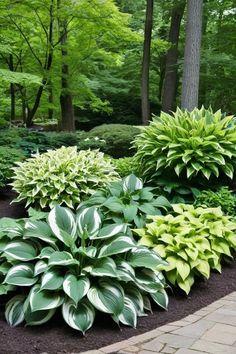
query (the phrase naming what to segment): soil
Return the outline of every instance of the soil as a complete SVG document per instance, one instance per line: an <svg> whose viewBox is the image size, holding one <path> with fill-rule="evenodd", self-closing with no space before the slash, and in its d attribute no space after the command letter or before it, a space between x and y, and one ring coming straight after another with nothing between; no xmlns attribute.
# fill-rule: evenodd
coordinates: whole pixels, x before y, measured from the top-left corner
<svg viewBox="0 0 236 354"><path fill-rule="evenodd" d="M88 350L96 349L114 343L159 327L170 322L178 320L204 307L222 297L236 290L236 261L224 266L222 274L217 273L213 273L208 281L197 281L191 291L190 295L187 297L181 293L177 292L169 294L169 307L168 311L163 311L153 305L153 313L145 317L139 318L137 329L122 326L120 330L109 316L103 315L97 316L95 323L85 336L67 326L59 313L49 322L43 325L35 327L26 327L22 326L14 328L10 328L5 321L3 309L4 306L0 304L0 354L37 354L41 353L56 354L77 353ZM22 205L14 204L9 207L9 202L13 197L12 193L6 193L0 196L0 217L4 216L21 217L25 216L25 211Z"/></svg>

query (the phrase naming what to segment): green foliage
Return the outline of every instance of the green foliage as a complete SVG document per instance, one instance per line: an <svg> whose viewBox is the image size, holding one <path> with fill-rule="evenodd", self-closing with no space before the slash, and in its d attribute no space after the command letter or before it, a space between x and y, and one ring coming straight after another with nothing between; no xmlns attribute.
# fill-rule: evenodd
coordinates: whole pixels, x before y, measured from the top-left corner
<svg viewBox="0 0 236 354"><path fill-rule="evenodd" d="M100 147L103 152L108 154L115 158L124 157L133 155L135 150L130 148L133 146L131 144L135 137L140 131L140 129L129 125L115 124L105 124L94 128L86 134L88 138L92 138L96 137L100 139L105 140L106 143L104 147Z"/></svg>
<svg viewBox="0 0 236 354"><path fill-rule="evenodd" d="M78 136L76 133L64 132L58 132L60 133L54 132L50 132L52 133L44 133L44 134L47 138L50 146L52 147L50 148L59 148L62 146L67 146L65 147L72 146L77 146L79 137Z"/></svg>
<svg viewBox="0 0 236 354"><path fill-rule="evenodd" d="M20 163L14 169L15 173L12 184L13 188L19 195L15 201L25 200L27 205L34 204L44 208L48 206L51 208L56 204L65 204L73 209L81 200L93 194L97 188L102 187L118 177L118 175L115 171L110 159L104 157L103 153L96 151L77 151L77 147L63 147L55 151L51 150L43 154L35 154L33 158L28 159L24 162Z"/></svg>
<svg viewBox="0 0 236 354"><path fill-rule="evenodd" d="M129 176L127 175L133 174L138 175L138 170L139 170L138 166L138 162L136 160L134 156L130 157L125 157L117 159L113 159L113 164L114 164L119 175L122 177Z"/></svg>
<svg viewBox="0 0 236 354"><path fill-rule="evenodd" d="M7 302L5 315L9 326L16 326L25 321L27 325L39 325L48 321L60 307L63 318L69 326L84 333L93 325L96 310L110 314L114 322L136 327L137 317L145 314L145 310L152 310L148 295L160 306L166 310L168 303L168 299L164 289L165 283L162 274L158 269L166 263L154 252L142 246L138 246L131 237L126 235L126 224L107 225L95 207L85 209L77 214L66 208L57 206L48 213L47 222L28 219L23 226L13 227L8 227L0 247L0 257L5 258L5 272L4 286L16 287L17 294ZM10 234L18 232L12 241Z"/></svg>
<svg viewBox="0 0 236 354"><path fill-rule="evenodd" d="M150 187L144 187L142 181L134 175L130 175L120 181L114 182L107 186L104 190L98 191L82 204L81 207L88 206L97 206L106 216L112 222L127 223L132 227L144 227L147 215L156 215L171 208L169 201L164 197L160 195L159 196L155 195Z"/></svg>
<svg viewBox="0 0 236 354"><path fill-rule="evenodd" d="M199 194L195 200L194 205L198 207L198 206L215 207L221 207L222 211L226 214L234 216L236 215L236 198L234 194L227 188L229 187L221 187L218 191L214 192L215 191L207 190L203 191Z"/></svg>
<svg viewBox="0 0 236 354"><path fill-rule="evenodd" d="M4 118L0 117L0 130L3 129L7 128L7 127L9 124Z"/></svg>
<svg viewBox="0 0 236 354"><path fill-rule="evenodd" d="M25 158L24 157L23 153L18 149L10 148L6 146L0 146L0 187L4 187L11 179L13 175L13 173L12 169L16 162L21 161Z"/></svg>
<svg viewBox="0 0 236 354"><path fill-rule="evenodd" d="M141 237L140 243L154 249L157 253L169 263L168 267L164 267L165 272L168 279L173 285L177 285L188 294L194 282L194 276L202 276L209 278L211 268L221 271L221 262L224 257L231 257L231 250L235 250L236 246L236 223L232 222L229 216L224 216L220 208L196 208L192 205L176 204L172 206L176 215L156 216L150 216L152 223L147 223L144 229L133 230Z"/></svg>
<svg viewBox="0 0 236 354"><path fill-rule="evenodd" d="M191 179L194 177L207 182L213 175L218 178L220 174L233 178L236 161L236 129L234 116L224 117L220 110L215 113L210 110L201 109L194 109L191 113L177 109L173 116L162 112L160 117L155 117L149 126L144 129L140 135L136 138L135 145L138 150L136 157L140 163L143 174L147 180L155 180L157 174L176 175L183 178Z"/></svg>
<svg viewBox="0 0 236 354"><path fill-rule="evenodd" d="M86 132L79 135L81 136L80 137L78 144L77 142L78 147L80 150L93 149L99 149L102 151L106 150L106 141L95 136L96 137L88 137Z"/></svg>

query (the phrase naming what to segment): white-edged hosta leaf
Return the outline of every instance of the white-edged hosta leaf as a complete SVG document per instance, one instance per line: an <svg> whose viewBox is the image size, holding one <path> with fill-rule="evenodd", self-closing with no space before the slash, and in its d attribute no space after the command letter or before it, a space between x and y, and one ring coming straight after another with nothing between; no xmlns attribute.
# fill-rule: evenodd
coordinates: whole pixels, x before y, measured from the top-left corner
<svg viewBox="0 0 236 354"><path fill-rule="evenodd" d="M55 252L55 249L49 246L45 247L41 250L39 257L39 258L44 259L42 258L49 259L51 255Z"/></svg>
<svg viewBox="0 0 236 354"><path fill-rule="evenodd" d="M105 276L110 277L117 277L116 266L116 264L112 258L106 257L107 258L103 258L99 259L91 266L83 268L83 270L88 271L91 275L95 276L99 276L101 277Z"/></svg>
<svg viewBox="0 0 236 354"><path fill-rule="evenodd" d="M167 310L168 304L168 297L166 291L164 289L160 289L162 290L159 290L155 293L150 293L150 295L155 302L161 307L166 310Z"/></svg>
<svg viewBox="0 0 236 354"><path fill-rule="evenodd" d="M113 314L117 316L122 312L124 305L124 293L122 288L119 283L112 281L104 280L100 280L97 285L92 286L88 291L87 296L90 302L94 307L103 312Z"/></svg>
<svg viewBox="0 0 236 354"><path fill-rule="evenodd" d="M93 207L88 207L90 208L86 208L78 213L77 215L77 219L78 233L80 237L81 238L85 239L89 237L89 238L93 238L97 236L100 228L101 226L101 218L98 212L97 208Z"/></svg>
<svg viewBox="0 0 236 354"><path fill-rule="evenodd" d="M47 262L43 260L39 260L35 265L34 270L34 276L36 276L40 274L45 272L47 270L48 266Z"/></svg>
<svg viewBox="0 0 236 354"><path fill-rule="evenodd" d="M142 295L143 299L144 309L151 312L152 314L152 309L150 300L148 296L143 294Z"/></svg>
<svg viewBox="0 0 236 354"><path fill-rule="evenodd" d="M30 264L20 264L13 266L8 272L4 281L4 283L21 286L30 286L36 283L38 278L34 276L34 266Z"/></svg>
<svg viewBox="0 0 236 354"><path fill-rule="evenodd" d="M122 232L124 233L126 231L127 227L127 225L125 224L112 224L107 226L106 226L100 229L98 234L97 235L93 237L92 236L89 238L94 239L102 239L112 237Z"/></svg>
<svg viewBox="0 0 236 354"><path fill-rule="evenodd" d="M48 265L51 266L64 266L76 264L80 264L78 263L80 262L73 258L73 257L69 252L63 251L54 251L56 252L52 253L49 259Z"/></svg>
<svg viewBox="0 0 236 354"><path fill-rule="evenodd" d="M93 307L88 301L84 300L83 300L76 306L72 301L68 301L63 304L62 309L63 318L68 325L74 329L81 331L84 334L92 325L94 321L95 315L95 311Z"/></svg>
<svg viewBox="0 0 236 354"><path fill-rule="evenodd" d="M75 217L73 213L70 209L62 207L58 205L57 205L49 212L48 219L49 224L52 231L55 236L66 245L70 247L74 243L76 236L76 222Z"/></svg>
<svg viewBox="0 0 236 354"><path fill-rule="evenodd" d="M133 268L126 262L122 260L118 260L116 261L116 265L117 271L116 269L117 278L123 281L127 282L131 281L135 281L135 273Z"/></svg>
<svg viewBox="0 0 236 354"><path fill-rule="evenodd" d="M141 293L137 286L133 284L127 284L124 289L125 293L125 297L129 298L132 302L136 308L136 311L139 316L145 315L144 314L144 307L143 298Z"/></svg>
<svg viewBox="0 0 236 354"><path fill-rule="evenodd" d="M134 267L143 267L152 269L156 269L158 266L163 265L167 265L167 261L166 263L156 252L152 251L145 247L135 247L129 254L127 260L130 265Z"/></svg>
<svg viewBox="0 0 236 354"><path fill-rule="evenodd" d="M26 222L25 227L26 231L24 233L24 238L30 237L31 238L37 238L42 240L50 244L54 244L56 240L56 237L53 235L51 230L47 223L43 221L35 221L30 220Z"/></svg>
<svg viewBox="0 0 236 354"><path fill-rule="evenodd" d="M163 281L160 277L160 280L158 277L152 270L143 268L143 269L137 271L136 274L135 281L136 279L136 285L141 289L148 292L149 293L154 293L158 290L163 289L164 286Z"/></svg>
<svg viewBox="0 0 236 354"><path fill-rule="evenodd" d="M122 311L118 316L118 320L122 323L129 326L136 328L137 322L137 313L136 308L134 304L131 299L125 296L124 299L124 307Z"/></svg>
<svg viewBox="0 0 236 354"><path fill-rule="evenodd" d="M107 244L101 247L100 251L98 256L99 258L108 256L112 255L126 252L134 248L135 246L135 244L133 240L128 236L119 236Z"/></svg>
<svg viewBox="0 0 236 354"><path fill-rule="evenodd" d="M59 293L53 292L46 290L41 290L39 285L35 285L31 290L29 297L31 310L34 311L39 311L53 309L59 307L62 303L64 299Z"/></svg>
<svg viewBox="0 0 236 354"><path fill-rule="evenodd" d="M43 277L42 275L41 284L41 290L57 290L61 288L64 280L64 276L58 271L53 269L51 269L44 273Z"/></svg>
<svg viewBox="0 0 236 354"><path fill-rule="evenodd" d="M24 312L24 317L27 325L33 326L36 325L40 325L50 320L56 311L56 308L48 309L50 310L34 311L33 313L30 306L29 295L24 304L23 310Z"/></svg>
<svg viewBox="0 0 236 354"><path fill-rule="evenodd" d="M137 190L139 190L143 188L143 184L142 181L133 174L131 174L123 179L122 184L124 192L133 192Z"/></svg>
<svg viewBox="0 0 236 354"><path fill-rule="evenodd" d="M75 275L71 274L67 274L65 278L64 277L63 288L64 292L77 304L87 293L90 287L90 281L88 277L82 276L76 277Z"/></svg>
<svg viewBox="0 0 236 354"><path fill-rule="evenodd" d="M7 244L4 248L4 253L9 256L15 259L25 261L32 260L36 258L37 256L37 251L34 246L26 241L14 241L16 242L11 242Z"/></svg>
<svg viewBox="0 0 236 354"><path fill-rule="evenodd" d="M18 325L24 321L24 315L23 308L25 297L24 295L17 295L15 296L7 302L5 312L5 317L7 321L8 324L12 327L14 327Z"/></svg>
<svg viewBox="0 0 236 354"><path fill-rule="evenodd" d="M13 285L5 284L0 284L0 297L1 295L5 295L10 291L16 290L14 289L17 288Z"/></svg>
<svg viewBox="0 0 236 354"><path fill-rule="evenodd" d="M138 211L138 207L135 205L131 204L129 205L125 205L125 207L123 211L124 217L126 222L132 222L136 216Z"/></svg>

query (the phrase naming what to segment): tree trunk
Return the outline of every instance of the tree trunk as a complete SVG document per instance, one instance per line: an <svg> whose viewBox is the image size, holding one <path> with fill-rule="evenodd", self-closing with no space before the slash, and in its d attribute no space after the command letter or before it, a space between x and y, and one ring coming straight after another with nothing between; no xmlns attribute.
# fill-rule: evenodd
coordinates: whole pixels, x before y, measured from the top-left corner
<svg viewBox="0 0 236 354"><path fill-rule="evenodd" d="M11 122L15 120L16 116L15 109L15 87L14 83L11 83L10 86L10 91L11 107L10 120ZM9 69L12 71L14 71L13 55L11 53L9 56Z"/></svg>
<svg viewBox="0 0 236 354"><path fill-rule="evenodd" d="M178 70L177 66L178 60L178 45L180 29L181 21L183 17L186 1L187 0L182 0L178 2L174 1L171 17L171 22L169 34L169 41L171 45L166 55L166 64L164 81L162 93L162 110L165 112L169 112L175 110L175 100L177 88L177 78Z"/></svg>
<svg viewBox="0 0 236 354"><path fill-rule="evenodd" d="M181 104L181 108L191 111L198 106L199 79L200 67L200 55L201 45L202 23L203 0L187 0L187 18L186 37L185 44L184 63L183 74L182 87Z"/></svg>
<svg viewBox="0 0 236 354"><path fill-rule="evenodd" d="M48 88L48 102L50 106L48 110L48 117L51 121L53 118L54 114L54 110L52 106L54 102L53 91L53 87L52 89L51 81Z"/></svg>
<svg viewBox="0 0 236 354"><path fill-rule="evenodd" d="M146 7L145 33L144 35L143 58L142 67L141 90L142 112L142 121L144 125L147 125L149 120L150 120L150 113L149 90L149 71L150 63L151 41L152 32L153 16L153 7L154 1L152 0L147 0Z"/></svg>

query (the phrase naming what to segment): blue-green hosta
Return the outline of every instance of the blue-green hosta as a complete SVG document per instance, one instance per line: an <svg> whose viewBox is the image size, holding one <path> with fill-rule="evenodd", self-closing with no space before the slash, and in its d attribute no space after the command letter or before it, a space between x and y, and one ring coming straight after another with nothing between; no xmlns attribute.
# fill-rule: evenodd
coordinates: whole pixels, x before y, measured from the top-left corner
<svg viewBox="0 0 236 354"><path fill-rule="evenodd" d="M153 188L149 187L144 187L142 180L138 178L133 174L132 174L120 180L110 184L102 190L98 191L79 207L90 206L97 206L106 216L106 218L112 222L123 222L127 223L132 227L144 227L147 215L156 215L171 209L171 205L165 197L160 195L156 195Z"/></svg>
<svg viewBox="0 0 236 354"><path fill-rule="evenodd" d="M212 176L218 178L220 174L233 178L236 162L236 131L235 118L232 116L224 117L220 110L213 114L212 110L199 109L195 109L191 112L183 111L179 109L172 115L162 112L160 117L155 117L148 127L147 127L135 138L135 145L138 150L135 158L139 161L143 175L147 180L151 181L155 180L156 176L164 173L171 174L190 179L194 177L203 178L207 180Z"/></svg>
<svg viewBox="0 0 236 354"><path fill-rule="evenodd" d="M138 246L131 237L126 235L126 224L107 224L103 221L103 217L96 208L92 207L75 214L71 210L57 205L48 215L47 221L37 220L28 220L23 227L18 228L18 234L10 241L6 236L0 246L1 251L0 255L7 265L7 270L3 284L19 289L19 294L10 299L6 306L6 320L12 327L24 322L28 325L39 325L49 320L57 310L61 309L63 317L67 324L83 333L91 327L97 311L110 314L114 321L135 327L137 322L137 317L144 315L145 310L151 310L151 305L148 296L163 308L167 308L168 299L164 289L165 282L159 268L166 263L154 252L143 246ZM8 229L9 234L13 234L14 230Z"/></svg>
<svg viewBox="0 0 236 354"><path fill-rule="evenodd" d="M211 268L221 271L221 263L223 258L227 257L232 257L232 251L236 249L236 223L232 221L230 217L223 215L221 208L196 208L192 205L177 204L173 205L174 215L158 216L153 216L149 218L153 221L146 224L145 228L134 231L141 237L140 243L154 249L157 253L167 261L168 265L163 268L168 279L173 285L177 285L181 288L188 294L194 282L195 275L209 278Z"/></svg>
<svg viewBox="0 0 236 354"><path fill-rule="evenodd" d="M104 157L104 154L98 151L86 150L77 152L77 147L63 147L57 150L51 150L42 154L35 154L34 157L29 159L24 162L19 162L17 167L13 168L15 173L12 184L13 188L19 195L15 201L25 200L27 205L33 204L42 208L49 206L51 208L57 204L64 204L73 209L84 198L94 193L96 189L105 185L119 177L112 164L111 159Z"/></svg>

